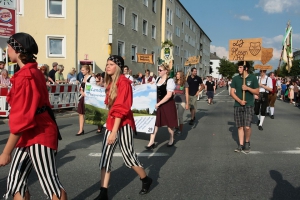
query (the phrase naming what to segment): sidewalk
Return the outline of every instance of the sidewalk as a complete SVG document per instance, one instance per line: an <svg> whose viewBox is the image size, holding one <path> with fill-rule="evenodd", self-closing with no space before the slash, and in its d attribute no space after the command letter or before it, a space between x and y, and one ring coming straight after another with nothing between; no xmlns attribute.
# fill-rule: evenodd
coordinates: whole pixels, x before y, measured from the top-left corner
<svg viewBox="0 0 300 200"><path fill-rule="evenodd" d="M56 119L61 118L65 118L69 117L78 116L78 114L76 110L77 109L71 109L73 110L67 109L69 110L65 109L60 109L62 110L53 110L55 115ZM3 118L5 117L1 118L0 119L0 124L7 123L8 123L8 118Z"/></svg>

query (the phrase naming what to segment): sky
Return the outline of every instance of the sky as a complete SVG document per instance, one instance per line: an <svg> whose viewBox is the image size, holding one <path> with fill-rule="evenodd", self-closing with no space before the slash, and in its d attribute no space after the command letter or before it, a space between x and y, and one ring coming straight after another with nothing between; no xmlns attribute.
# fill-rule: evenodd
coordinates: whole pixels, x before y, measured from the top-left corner
<svg viewBox="0 0 300 200"><path fill-rule="evenodd" d="M293 29L293 41L292 45L295 51L300 49L300 0L179 0L189 12L211 41L210 49L211 53L216 52L217 56L221 58L229 56L228 50L229 40L235 39L256 38L262 38L264 48L273 48L273 58L265 65L272 65L273 69L277 69L281 52L283 38L288 21L289 21ZM256 62L257 64L261 64L260 62Z"/></svg>

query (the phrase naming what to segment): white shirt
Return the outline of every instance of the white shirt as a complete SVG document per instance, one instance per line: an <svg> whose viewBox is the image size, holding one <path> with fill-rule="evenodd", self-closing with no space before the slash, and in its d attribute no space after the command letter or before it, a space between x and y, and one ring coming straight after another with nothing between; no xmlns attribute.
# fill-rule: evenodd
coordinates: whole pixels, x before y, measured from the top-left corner
<svg viewBox="0 0 300 200"><path fill-rule="evenodd" d="M174 80L171 78L169 78L167 82L167 88L166 86L167 91L172 92L174 92L176 86ZM157 86L161 86L165 81L161 84L157 83L156 84Z"/></svg>
<svg viewBox="0 0 300 200"><path fill-rule="evenodd" d="M128 74L125 74L125 77L132 81L133 84L134 80L132 76Z"/></svg>
<svg viewBox="0 0 300 200"><path fill-rule="evenodd" d="M259 76L258 79L258 83L260 83L267 86L268 87L272 89L273 89L272 79L270 77L266 76L262 79L261 80L261 76ZM265 92L269 93L269 91L262 87L259 87L259 92Z"/></svg>

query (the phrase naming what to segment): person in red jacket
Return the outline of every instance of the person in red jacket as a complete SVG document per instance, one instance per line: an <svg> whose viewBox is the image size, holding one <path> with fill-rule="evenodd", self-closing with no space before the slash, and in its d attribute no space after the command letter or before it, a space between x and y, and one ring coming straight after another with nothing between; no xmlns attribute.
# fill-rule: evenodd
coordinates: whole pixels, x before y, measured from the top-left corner
<svg viewBox="0 0 300 200"><path fill-rule="evenodd" d="M140 192L141 195L148 193L152 180L146 173L138 159L137 155L133 148L133 133L135 130L135 124L132 111L131 110L133 99L131 81L123 75L124 61L122 57L116 55L112 55L107 59L105 79L105 83L107 86L105 103L109 110L106 125L106 130L103 142L102 154L99 165L101 172L101 183L100 194L94 200L103 200L108 199L107 189L109 184L112 158L117 144L118 142L126 166L133 169L139 176L142 181L142 189Z"/></svg>
<svg viewBox="0 0 300 200"><path fill-rule="evenodd" d="M38 52L38 47L33 37L26 33L16 33L9 38L8 42L8 54L11 61L19 65L20 69L11 79L12 87L7 97L7 101L11 106L9 121L10 133L8 140L0 157L0 166L5 166L11 162L11 154L14 148L16 148L7 180L7 193L3 196L7 199L9 195L13 195L15 199L30 199L28 187L28 177L33 167L36 170L40 183L44 191L48 198L65 200L67 197L65 190L59 180L54 155L58 145L59 131L52 111L50 107L48 92L46 87L44 75L37 67L36 58L35 56Z"/></svg>

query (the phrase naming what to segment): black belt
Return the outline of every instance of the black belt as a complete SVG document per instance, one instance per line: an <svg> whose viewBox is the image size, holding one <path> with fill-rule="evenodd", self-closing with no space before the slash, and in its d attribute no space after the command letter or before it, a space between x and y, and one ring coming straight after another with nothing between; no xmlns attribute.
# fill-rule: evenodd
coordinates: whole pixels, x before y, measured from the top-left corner
<svg viewBox="0 0 300 200"><path fill-rule="evenodd" d="M43 113L47 110L47 106L42 106L41 108L37 108L37 109L35 113L36 115L39 114Z"/></svg>

